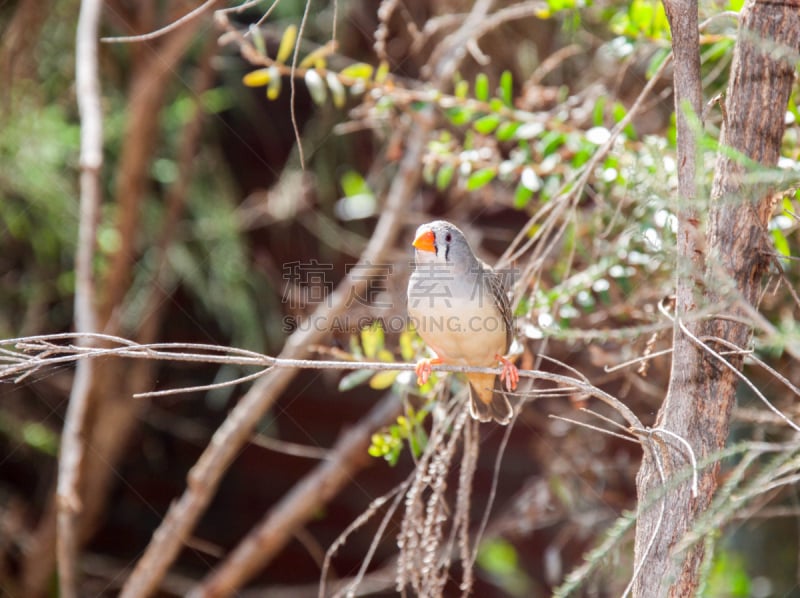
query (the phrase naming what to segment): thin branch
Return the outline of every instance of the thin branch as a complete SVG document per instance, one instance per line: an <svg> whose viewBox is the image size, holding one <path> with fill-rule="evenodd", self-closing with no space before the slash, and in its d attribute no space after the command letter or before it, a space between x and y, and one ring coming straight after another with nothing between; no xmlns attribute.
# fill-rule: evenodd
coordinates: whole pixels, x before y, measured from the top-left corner
<svg viewBox="0 0 800 598"><path fill-rule="evenodd" d="M647 543L641 553L640 557L636 560L633 573L628 585L623 593L623 598L629 595L633 588L647 560L648 556L660 534L660 529L665 517L668 494L664 491L660 504L660 511L654 527ZM661 459L655 447L649 444L651 454L657 470L662 490L666 486L666 476ZM641 517L637 517L638 522ZM641 516L641 510L638 515ZM641 507L642 501L639 502Z"/></svg>
<svg viewBox="0 0 800 598"><path fill-rule="evenodd" d="M90 334L87 338L117 342L124 346L110 348L52 344L51 340L62 340L66 338L79 338L78 334L60 333L52 335L42 335L9 340L2 343L19 345L29 351L40 350L47 354L43 359L38 355L28 356L26 361L0 365L0 380L12 377L31 369L92 358L114 356L128 358L166 360L262 367L270 370L281 369L367 370L384 371L414 371L416 364L401 362L369 362L322 360L274 357L240 349L213 345L186 343L157 343L142 345L120 337L102 334ZM644 428L638 418L624 403L593 385L577 372L575 377L539 370L519 370L520 378L544 380L565 386L601 400L619 412L632 427ZM431 370L443 372L501 374L502 368L479 367L443 364L433 364ZM136 398L196 390L193 386L191 389L179 389L136 394ZM534 389L530 394L538 394L547 389ZM265 371L252 375L256 377L269 372ZM191 351L208 351L212 353L186 352ZM226 384L238 384L238 379ZM227 352L231 355L219 355Z"/></svg>
<svg viewBox="0 0 800 598"><path fill-rule="evenodd" d="M102 6L102 0L85 0L81 3L76 36L76 91L81 121L80 184L80 213L78 246L76 258L76 285L74 303L75 328L78 333L93 333L97 328L93 266L95 247L95 234L101 199L100 173L103 160L103 127L100 94L98 48L97 40ZM80 361L76 370L63 430L58 472L57 493L57 544L56 548L60 590L66 598L77 597L77 563L80 546L77 527L77 516L82 507L79 488L80 470L84 454L84 429L88 408L93 375L92 361L87 359Z"/></svg>
<svg viewBox="0 0 800 598"><path fill-rule="evenodd" d="M580 426L597 432L611 436L634 443L639 444L639 441L634 438L627 436L590 424L573 419L553 414L549 414L549 418Z"/></svg>
<svg viewBox="0 0 800 598"><path fill-rule="evenodd" d="M293 378L298 369L273 368L271 372L259 379L237 404L217 431L214 440L206 449L189 474L188 486L182 496L173 503L127 582L121 595L125 598L148 595L154 592L199 518L205 510L218 486L225 471L251 436L253 428ZM351 291L366 284L367 275L376 272L375 264L380 264L385 259L401 226L402 218L416 190L421 173L421 159L434 123L430 113L426 111L417 115L414 127L407 131L406 149L390 188L374 232L360 260L357 279L349 274L330 297L330 301L320 306L314 316L327 323L344 311ZM288 338L281 354L282 358L295 359L307 355L309 347L321 343L328 333L327 329L320 330L313 327L306 330L299 329Z"/></svg>
<svg viewBox="0 0 800 598"><path fill-rule="evenodd" d="M580 411L587 413L607 423L612 426L624 431L628 431L628 429L624 426L618 422L600 413L585 407L581 407Z"/></svg>
<svg viewBox="0 0 800 598"><path fill-rule="evenodd" d="M384 520L389 519L395 512L411 481L411 475L406 480L372 501L363 512L342 531L327 550L321 569L321 576L318 588L318 598L326 598L326 586L330 568L330 562L338 550L347 540L350 535L365 524L389 499L394 498L385 515ZM341 588L349 590L351 585L355 587L355 583L351 584L348 580L339 580L340 591L345 591ZM383 519L380 526L383 527Z"/></svg>
<svg viewBox="0 0 800 598"><path fill-rule="evenodd" d="M330 449L295 443L270 437L263 434L256 434L251 438L250 442L256 446L280 453L292 456L320 460L327 460L330 456Z"/></svg>
<svg viewBox="0 0 800 598"><path fill-rule="evenodd" d="M525 83L523 89L525 90L535 86L539 86L544 79L548 75L556 68L565 61L575 55L581 54L586 50L578 44L570 44L559 49L550 55L540 63Z"/></svg>
<svg viewBox="0 0 800 598"><path fill-rule="evenodd" d="M288 493L281 500L222 563L208 576L204 582L190 593L190 597L227 595L238 588L276 554L291 537L292 529L310 517L372 460L365 453L375 430L393 421L400 411L401 404L397 397L390 393L382 399L356 427L344 432L332 450L328 460L320 464Z"/></svg>
<svg viewBox="0 0 800 598"><path fill-rule="evenodd" d="M356 575L350 583L334 596L342 595L349 596L353 594L363 581L366 575L369 566L379 545L380 541L384 536L386 530L403 497L403 492L398 492L375 531L374 538L362 560L361 565ZM320 583L320 596L324 597L324 583ZM398 487L398 491L407 488L408 482ZM327 559L330 553L326 553L326 559Z"/></svg>
<svg viewBox="0 0 800 598"><path fill-rule="evenodd" d="M790 390L796 396L800 396L800 389L778 371L770 366L765 362L757 357L752 351L743 352L734 344L726 340L716 336L704 336L700 339L705 342L709 340L720 344L738 352L746 353L749 360L765 370Z"/></svg>
<svg viewBox="0 0 800 598"><path fill-rule="evenodd" d="M575 201L585 187L600 161L604 159L621 133L638 113L645 100L658 82L668 66L672 55L669 55L643 89L631 107L624 116L611 131L609 137L603 145L598 148L584 166L582 171L572 177L563 184L555 199L550 201L540 208L541 213L552 208L548 206L555 206ZM537 213L523 227L498 261L498 267L502 268L507 266L523 255L538 239L543 237L542 231L543 227L538 230L533 235L529 234L541 215ZM525 240L521 248L518 246Z"/></svg>
<svg viewBox="0 0 800 598"><path fill-rule="evenodd" d="M692 491L692 497L696 499L698 492L698 471L697 462L694 451L688 441L679 435L669 430L662 428L653 428L650 432L658 434L664 434L679 442L683 445L692 467L692 483L691 487Z"/></svg>
<svg viewBox="0 0 800 598"><path fill-rule="evenodd" d="M296 91L297 87L295 74L297 70L300 47L308 20L311 4L311 0L306 0L304 9L298 30L297 37L292 58L290 82L290 118L296 141L299 161L301 169L305 169L305 155L301 136L296 114Z"/></svg>
<svg viewBox="0 0 800 598"><path fill-rule="evenodd" d="M128 36L105 37L100 40L104 43L132 43L152 40L158 38L179 28L194 19L200 16L212 8L212 6L218 2L218 0L206 0L205 2L188 13L169 24L155 31L140 35Z"/></svg>
<svg viewBox="0 0 800 598"><path fill-rule="evenodd" d="M728 369L737 377L745 383L767 407L787 424L796 431L800 433L800 427L773 405L759 389L755 385L752 381L722 356L711 348L688 330L682 321L678 320L680 328L683 332L692 342L722 363Z"/></svg>
<svg viewBox="0 0 800 598"><path fill-rule="evenodd" d="M492 507L496 498L502 459L505 453L513 429L520 412L519 409L515 409L511 422L504 431L503 436L494 461L492 480L485 508L483 509L483 513L480 524L476 533L472 552L468 563L463 563L464 568L471 573L477 560L480 544L488 525ZM474 450L477 450L477 445Z"/></svg>
<svg viewBox="0 0 800 598"><path fill-rule="evenodd" d="M604 366L604 371L607 373L611 373L638 363L644 362L654 358L672 353L673 349L669 348L660 351L654 352L611 366Z"/></svg>

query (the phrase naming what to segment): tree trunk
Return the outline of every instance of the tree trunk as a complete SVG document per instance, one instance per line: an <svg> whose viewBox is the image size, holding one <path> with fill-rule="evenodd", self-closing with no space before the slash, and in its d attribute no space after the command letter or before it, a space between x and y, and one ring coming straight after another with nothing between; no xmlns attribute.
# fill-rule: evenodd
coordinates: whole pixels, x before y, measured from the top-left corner
<svg viewBox="0 0 800 598"><path fill-rule="evenodd" d="M773 252L766 227L773 208L771 188L746 182L746 165L722 151L718 156L704 241L700 238L702 206L693 198L695 161L679 151L680 197L686 203L679 210L678 255L673 364L668 392L657 418L657 426L688 440L699 462L725 447L738 378L734 371L698 343L700 339L718 353L727 349L717 338L745 349L750 342L752 329L741 322L748 318L744 304L756 308L762 281ZM800 2L776 3L750 0L741 13L740 26L723 113L721 144L768 168L777 164L784 127L784 118L800 48ZM698 471L698 496L693 496L690 481L678 484L670 478L689 463L679 444L665 434L646 451L637 481L640 510L637 526L635 559L638 573L634 585L634 595L646 597L695 595L699 570L705 556L702 544L677 554L675 548L709 504L717 487L718 462ZM696 25L696 3L665 2L673 31L674 46L682 42L675 25L691 11ZM676 47L676 102L680 121L682 109L679 73L683 53ZM704 305L719 307L718 317L691 320ZM678 147L695 144L687 128L679 129ZM666 483L665 500L648 499L649 494ZM742 369L741 355L726 357L735 370Z"/></svg>

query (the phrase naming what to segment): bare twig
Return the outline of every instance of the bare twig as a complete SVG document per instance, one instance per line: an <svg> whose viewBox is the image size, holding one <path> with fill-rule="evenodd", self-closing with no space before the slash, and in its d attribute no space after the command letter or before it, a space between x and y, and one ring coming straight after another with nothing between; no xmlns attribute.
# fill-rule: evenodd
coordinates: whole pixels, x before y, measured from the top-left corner
<svg viewBox="0 0 800 598"><path fill-rule="evenodd" d="M367 552L363 558L362 563L355 577L334 594L334 598L341 596L350 596L364 582L368 568L390 521L399 506L410 481L408 480L377 500L372 503L369 508L350 525L337 539L337 544L341 545L350 533L365 523L367 518L371 516L374 511L394 494L396 494L375 532L374 538ZM322 577L319 587L319 598L325 598L325 576L331 559L334 553L333 546L326 553L322 573Z"/></svg>
<svg viewBox="0 0 800 598"><path fill-rule="evenodd" d="M689 331L685 324L679 320L679 325L682 332L697 346L721 363L738 378L743 381L770 410L794 430L800 432L800 427L773 405L760 390L756 387L754 383L737 368L717 352L712 349L705 343Z"/></svg>
<svg viewBox="0 0 800 598"><path fill-rule="evenodd" d="M95 233L101 198L100 171L102 167L102 111L100 101L98 46L97 40L102 4L101 0L82 0L76 36L76 88L81 120L81 139L80 214L78 248L76 257L75 328L78 333L93 333L97 328L93 266L95 247ZM60 590L66 598L77 597L77 562L80 545L76 524L77 516L82 507L79 488L80 471L84 453L84 427L88 408L93 375L92 361L87 359L79 362L74 379L62 435L57 488L57 556Z"/></svg>
<svg viewBox="0 0 800 598"><path fill-rule="evenodd" d="M795 396L800 396L800 389L795 385L785 376L756 356L753 351L743 351L730 342L715 336L703 336L700 340L705 342L712 341L727 347L737 353L746 353L750 361L767 371L772 377L776 379L789 389Z"/></svg>
<svg viewBox="0 0 800 598"><path fill-rule="evenodd" d="M627 436L590 424L566 417L553 414L549 414L549 418L561 421L592 430L604 434L638 444L640 442L634 438Z"/></svg>
<svg viewBox="0 0 800 598"><path fill-rule="evenodd" d="M271 372L260 378L250 391L241 399L217 432L214 442L210 444L190 473L188 486L182 497L173 504L126 584L122 596L127 597L148 595L153 592L177 554L194 525L209 503L226 469L237 455L240 448L248 440L255 425L295 375L296 369L274 368ZM323 321L329 321L344 310L351 290L367 283L365 278L384 260L401 225L401 217L415 191L420 175L421 158L433 123L429 115L421 113L407 140L406 151L395 177L374 233L362 256L357 280L348 275L332 295L328 304L323 304L313 316ZM327 334L327 330L318 330L312 327L307 330L298 330L288 339L281 354L281 358L298 358L306 355L309 346L320 344Z"/></svg>
<svg viewBox="0 0 800 598"><path fill-rule="evenodd" d="M399 484L383 495L373 500L367 508L352 522L345 529L328 548L321 570L321 580L315 594L320 598L325 598L327 594L326 588L329 572L331 567L330 562L340 547L344 545L350 535L366 523L389 499L394 498L381 523L380 528L385 528L384 522L388 520L395 512L413 477L409 476L405 481ZM348 591L356 586L358 579L352 580L339 580L340 590L333 593ZM393 570L389 578L394 579Z"/></svg>
<svg viewBox="0 0 800 598"><path fill-rule="evenodd" d="M186 343L157 343L142 345L119 337L102 334L90 334L85 337L107 343L114 342L122 345L117 347L85 347L73 344L56 346L52 341L80 337L74 333L60 333L8 340L2 343L16 345L28 351L41 351L44 356L19 354L24 361L16 361L0 366L0 379L6 379L50 365L62 364L92 358L116 356L126 358L149 359L222 364L259 367L268 369L256 375L275 374L276 370L316 369L341 370L413 371L417 365L411 363L395 362L370 362L322 360L274 357L242 349L213 345ZM519 370L520 377L548 381L597 398L619 412L631 427L644 428L638 418L624 403L593 385L572 368L567 368L575 373L575 377L539 370ZM486 373L501 374L502 368L496 368L442 364L432 364L432 371L463 373ZM134 396L138 398L196 390L192 388L141 393ZM521 396L541 393L543 389L536 389L528 393L517 393ZM227 384L238 384L237 379Z"/></svg>
<svg viewBox="0 0 800 598"><path fill-rule="evenodd" d="M604 366L604 372L609 373L614 372L627 367L650 360L663 355L671 354L673 350L671 347L660 351L654 352L611 366Z"/></svg>
<svg viewBox="0 0 800 598"><path fill-rule="evenodd" d="M320 464L285 496L201 585L194 589L189 595L194 598L226 595L238 588L276 554L292 536L292 532L296 525L305 521L343 487L356 472L366 466L370 461L366 451L375 430L394 421L402 405L396 396L390 393L382 399L356 427L345 432L332 450L328 460Z"/></svg>
<svg viewBox="0 0 800 598"><path fill-rule="evenodd" d="M298 30L297 37L293 54L291 67L290 86L290 118L294 133L297 146L298 157L301 168L305 169L305 155L299 126L296 114L296 79L295 74L298 66L299 50L308 20L311 4L311 0L306 0L304 9Z"/></svg>
<svg viewBox="0 0 800 598"><path fill-rule="evenodd" d="M100 39L105 43L132 43L152 40L171 32L179 28L188 22L200 16L212 8L219 0L206 0L204 3L167 25L155 31L140 35L128 36L106 37Z"/></svg>
<svg viewBox="0 0 800 598"><path fill-rule="evenodd" d="M640 548L640 553L635 560L634 569L630 580L622 596L625 597L633 590L639 576L656 541L659 537L660 530L664 520L668 496L664 491L660 504L660 510L651 532L648 540L645 546ZM656 467L662 489L666 484L666 476L662 460L656 447L648 443L650 455ZM641 509L638 516L641 517Z"/></svg>

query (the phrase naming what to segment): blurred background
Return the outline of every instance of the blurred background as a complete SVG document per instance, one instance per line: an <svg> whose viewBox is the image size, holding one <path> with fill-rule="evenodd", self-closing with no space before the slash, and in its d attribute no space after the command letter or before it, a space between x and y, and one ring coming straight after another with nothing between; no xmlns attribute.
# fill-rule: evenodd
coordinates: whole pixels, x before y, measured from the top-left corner
<svg viewBox="0 0 800 598"><path fill-rule="evenodd" d="M229 346L275 355L360 259L383 212L389 187L408 172L406 141L425 111L425 87L440 56L435 52L473 5L461 0L314 2L300 44L300 60L331 40L335 15L338 49L326 57L326 68L337 74L357 63L387 64L393 87L358 94L349 86L342 106L329 82L325 101L312 98L307 80L284 75L275 99L242 78L263 66L249 63L208 13L153 41L101 45L100 66L104 128L103 202L97 230L96 303L102 330L140 342L190 342ZM315 359L419 359L423 346L401 330L413 232L422 221L445 217L462 227L480 257L494 264L530 219L561 196L565 185L591 158L667 56L669 31L659 3L551 2L499 6L455 76L440 84L452 103L435 106L429 139L415 165L421 180L404 200L396 237L387 240L381 274L347 303L346 322L308 350ZM557 217L558 227L513 259L521 366L569 374L557 359L627 404L649 425L665 395L669 356L609 373L603 368L669 347L671 335L656 306L670 297L673 282L671 197L676 183L669 67L607 156L593 166L586 187ZM73 327L74 266L78 227L79 124L73 79L77 1L5 0L0 8L0 339L71 331ZM549 596L627 509L634 509L638 445L549 417L553 414L599 424L579 411L588 398L574 393L539 398L523 409L497 467L504 428L480 425L480 455L472 500L476 528L497 470L497 493L477 565L475 596ZM224 382L253 371L235 366L118 359L97 360L83 477L81 596L114 596L173 500L183 493L188 472L249 383L152 399L132 399L133 393ZM162 596L181 595L213 568L270 509L325 458L327 450L389 392L424 412L433 391L420 392L410 377L302 369L262 419L252 443L242 449L162 587ZM64 364L37 371L19 383L0 382L0 588L9 596L56 596L54 494L59 443L75 367ZM404 480L415 465L413 451L384 427L347 484L303 525L251 582L256 596L316 596L325 550L375 499ZM797 595L797 495L792 488L765 500L781 513L729 519L709 577L709 596ZM153 32L197 6L180 0L107 0L102 13L102 35L121 36ZM576 595L618 596L631 574L632 533L620 528L617 540ZM736 26L723 20L702 39L706 98L725 88ZM785 434L743 387L732 438L782 439ZM305 2L281 0L259 30L266 55L275 57L288 28L301 22ZM373 521L351 537L331 561L333 579L355 574L377 531ZM776 282L762 304L764 315L788 336L797 332L790 293ZM799 385L790 357L774 340L758 344L759 355ZM797 241L797 220L783 213L771 238L784 256ZM261 4L228 16L230 29L245 35L267 9ZM770 376L749 371L791 415L793 399ZM373 568L390 567L396 550L391 524L375 555ZM787 130L785 160L796 160L796 121ZM706 14L739 7L721 2L700 3ZM303 150L302 163L290 112L292 95ZM710 136L717 132L719 113L708 115ZM391 579L376 593L396 595ZM457 578L445 594L459 595ZM785 274L796 283L794 261Z"/></svg>

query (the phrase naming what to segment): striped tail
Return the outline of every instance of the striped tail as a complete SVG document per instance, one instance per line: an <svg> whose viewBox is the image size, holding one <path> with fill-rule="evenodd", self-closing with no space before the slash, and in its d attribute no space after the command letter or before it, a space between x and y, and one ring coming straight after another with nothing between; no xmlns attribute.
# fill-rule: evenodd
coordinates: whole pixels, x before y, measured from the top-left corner
<svg viewBox="0 0 800 598"><path fill-rule="evenodd" d="M470 416L482 422L489 422L493 420L502 425L508 425L513 415L513 409L505 393L495 387L497 375L491 374L468 374L470 394Z"/></svg>

